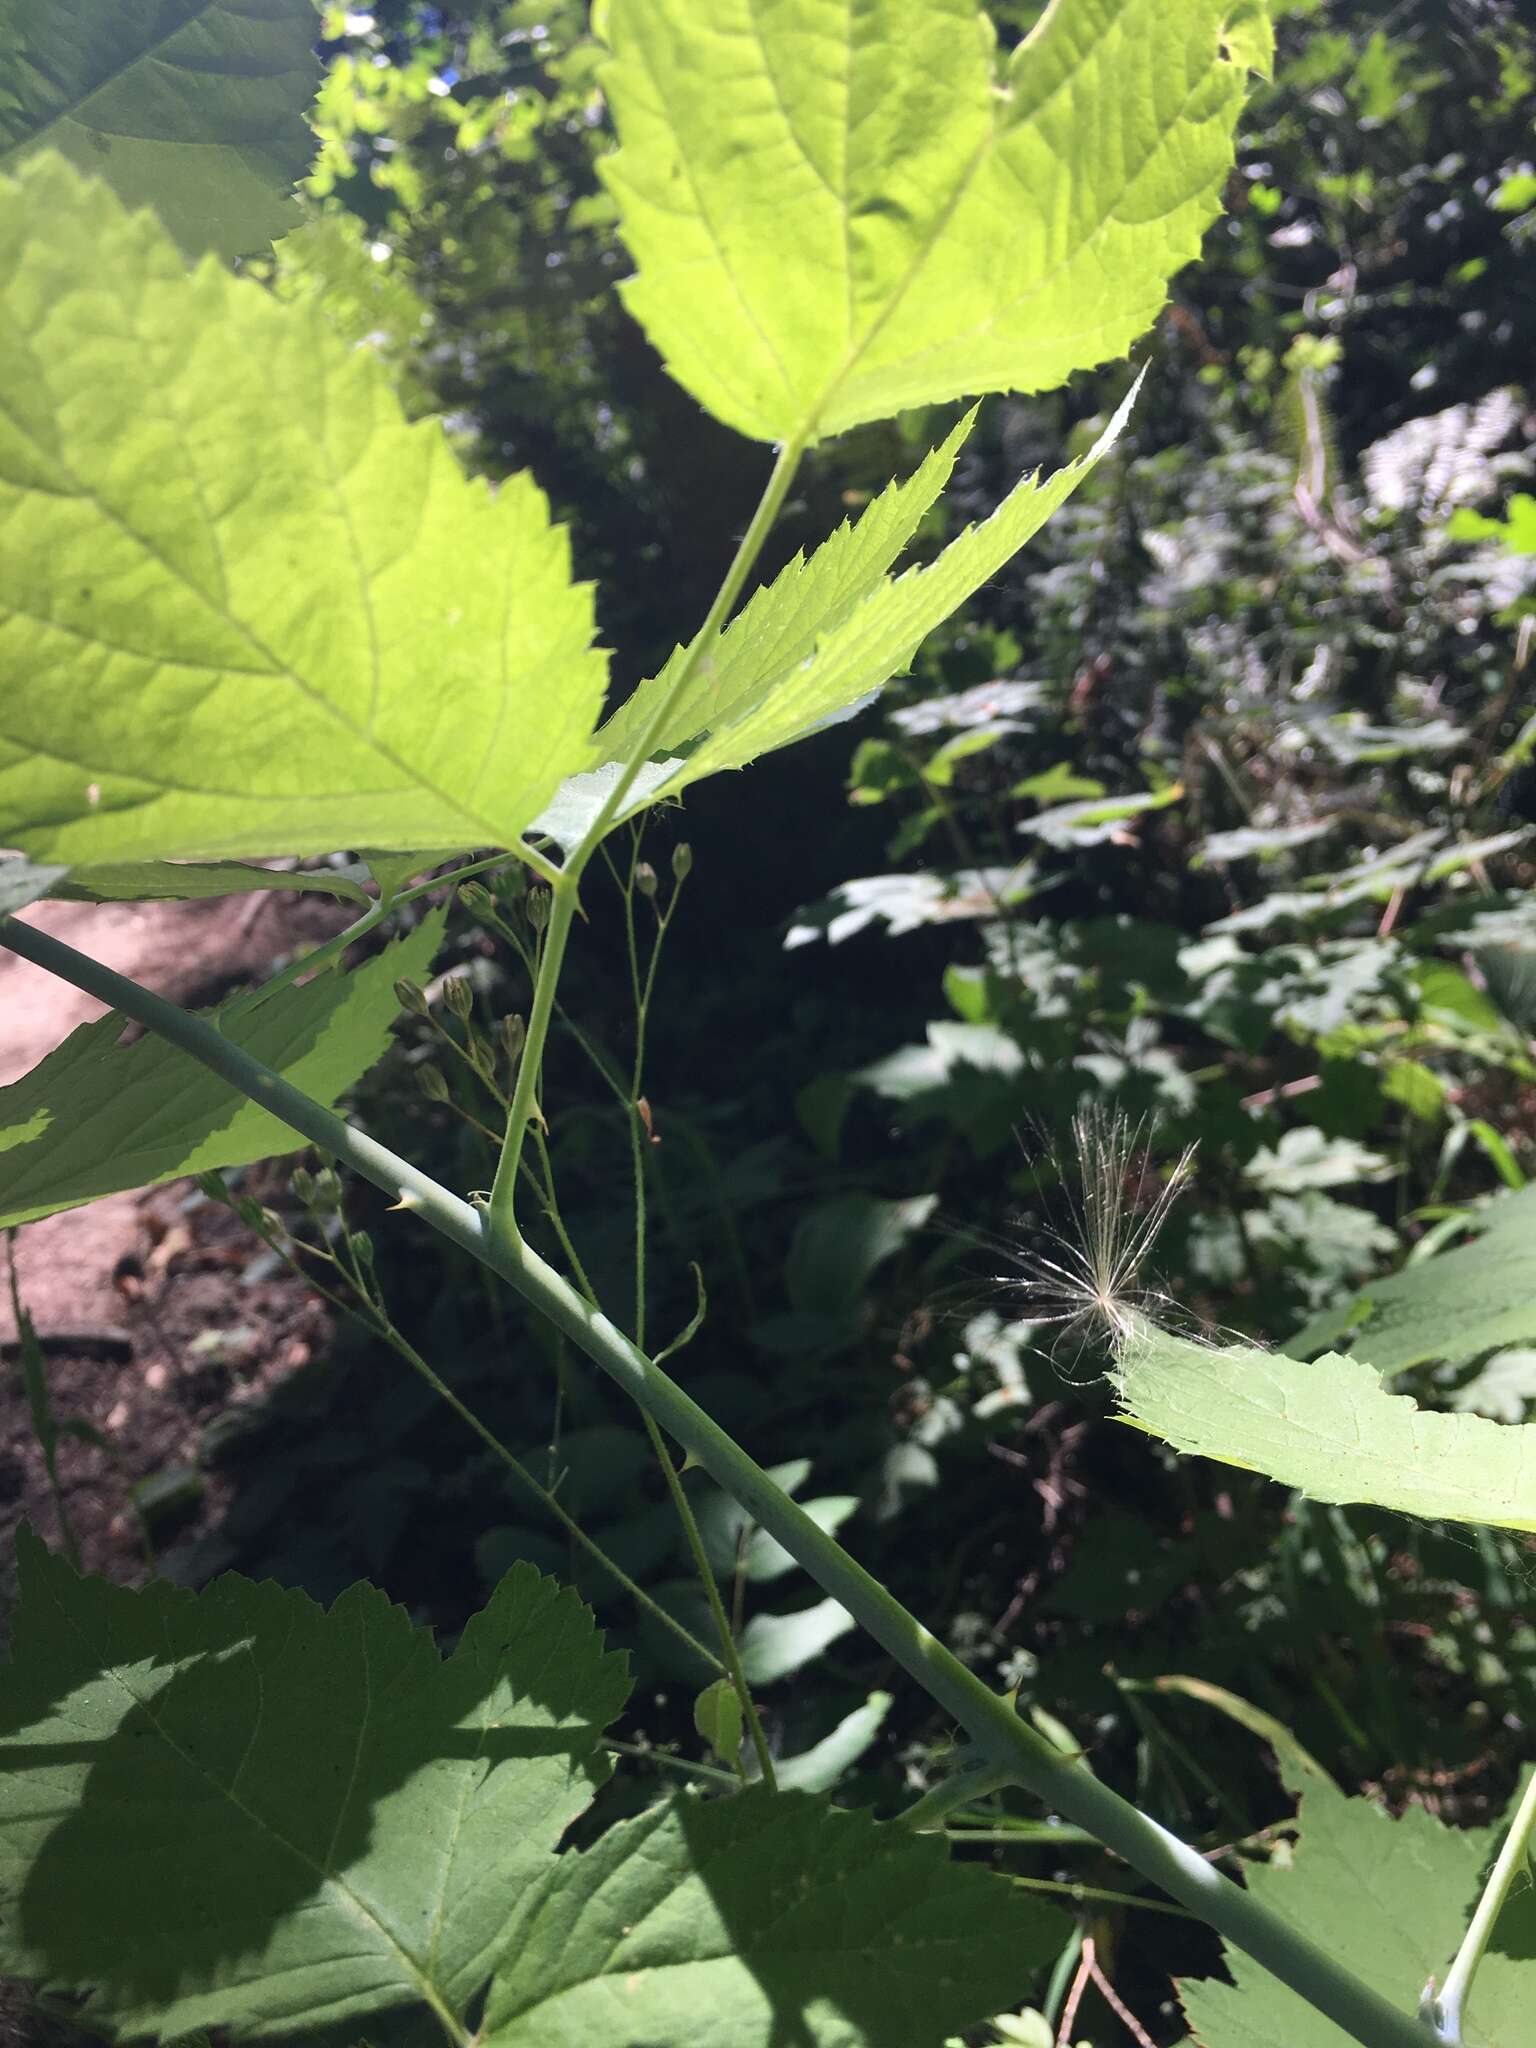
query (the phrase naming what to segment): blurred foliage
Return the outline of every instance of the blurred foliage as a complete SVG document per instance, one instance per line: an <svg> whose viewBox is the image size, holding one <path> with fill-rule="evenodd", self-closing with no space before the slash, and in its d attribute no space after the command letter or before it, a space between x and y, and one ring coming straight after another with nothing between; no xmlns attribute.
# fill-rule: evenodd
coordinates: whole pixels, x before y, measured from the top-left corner
<svg viewBox="0 0 1536 2048"><path fill-rule="evenodd" d="M650 939L685 827L694 868L657 977L645 1077L655 1333L687 1327L703 1272L708 1314L674 1369L763 1460L778 1459L915 1611L1172 1825L1260 1854L1287 1803L1250 1731L1149 1680L1190 1673L1277 1718L1341 1780L1463 1820L1499 1811L1536 1712L1536 1651L1520 1540L1306 1503L1222 1468L1182 1465L1112 1423L1093 1348L1040 1327L1018 1274L1075 1224L1066 1130L1075 1106L1107 1099L1148 1122L1124 1201L1133 1219L1185 1144L1197 1168L1153 1256L1158 1281L1193 1319L1279 1343L1373 1275L1453 1245L1488 1194L1536 1176L1536 565L1529 507L1536 492L1536 23L1518 0L1312 0L1285 10L1278 77L1250 106L1229 210L1161 321L1132 429L1092 481L863 719L757 770L751 815L720 783L653 825L642 848L661 889L595 888L545 1092L566 1224L604 1300L630 1305L627 1115L587 1055L623 1075L633 1052L631 995L603 963ZM578 0L380 5L330 15L314 207L329 239L279 251L280 289L321 288L490 475L530 465L569 521L626 689L694 628L760 486L767 457L704 418L666 378L611 288L627 267L593 164L607 144L599 58ZM515 1554L572 1576L640 1657L637 1735L699 1754L693 1672L369 1338L346 1334L264 1414L233 1417L205 1456L239 1482L222 1534L178 1559L189 1577L233 1561L329 1592L362 1570L451 1628ZM441 1249L386 1277L400 1325L657 1598L705 1626L658 1477L614 1400ZM754 1654L774 1743L862 1801L923 1789L949 1769L948 1731L914 1701L888 1712L887 1668L691 1474L713 1557ZM1128 384L1122 367L1042 401L989 403L922 549L995 505L1023 470L1080 452ZM464 1187L486 1186L492 1161L473 1072L425 1021L364 1102L373 1127ZM944 410L851 435L814 453L764 574L922 456L953 416ZM524 1007L536 923L513 882L455 926L475 1019ZM1415 1396L1529 1415L1529 1353L1411 1370ZM1128 1994L1211 1959L1204 1937L1158 1920L1155 1963L1136 1975L1145 1915L1112 1914ZM1117 1865L1020 1835L1008 1867L1124 1888ZM1009 1795L969 1815L1005 1833L1027 1810ZM1025 33L1038 7L996 0L1004 39ZM388 1231L364 1189L355 1222Z"/></svg>

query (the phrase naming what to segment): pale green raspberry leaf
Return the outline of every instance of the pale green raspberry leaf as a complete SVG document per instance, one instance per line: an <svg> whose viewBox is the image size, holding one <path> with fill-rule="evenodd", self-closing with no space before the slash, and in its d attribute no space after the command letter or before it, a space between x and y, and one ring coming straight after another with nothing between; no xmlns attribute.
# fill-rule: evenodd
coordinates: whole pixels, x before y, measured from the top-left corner
<svg viewBox="0 0 1536 2048"><path fill-rule="evenodd" d="M119 1046L124 1019L112 1013L80 1027L21 1080L0 1090L0 1227L18 1224L116 1192L293 1152L306 1143L294 1130L165 1039L152 1035ZM214 1018L228 1039L328 1107L381 1057L399 1009L393 985L401 977L424 983L443 933L444 913L434 910L410 933L349 973L326 972Z"/></svg>
<svg viewBox="0 0 1536 2048"><path fill-rule="evenodd" d="M1129 1419L1186 1455L1199 1455L1257 1471L1323 1502L1370 1504L1418 1517L1536 1530L1536 1425L1506 1425L1478 1416L1423 1409L1409 1397L1390 1393L1377 1369L1360 1359L1331 1353L1309 1363L1243 1345L1209 1346L1178 1339L1139 1322L1123 1347L1116 1374L1117 1391Z"/></svg>
<svg viewBox="0 0 1536 2048"><path fill-rule="evenodd" d="M1233 162L1233 132L1250 68L1267 68L1273 41L1263 0L1056 0L1013 55L1001 61L989 21L968 0L608 0L606 33L613 55L603 74L622 146L604 166L637 267L625 299L679 380L719 418L765 441L831 434L912 406L987 392L1051 390L1075 372L1123 355L1161 310L1171 276L1196 255Z"/></svg>
<svg viewBox="0 0 1536 2048"><path fill-rule="evenodd" d="M129 207L152 206L185 252L195 256L209 250L230 258L262 250L299 220L292 190L314 156L315 142L303 116L320 80L315 46L320 24L311 0L24 0L0 0L0 41L6 60L0 87L0 172L13 171L38 146L56 149L85 171L105 179Z"/></svg>
<svg viewBox="0 0 1536 2048"><path fill-rule="evenodd" d="M987 1871L951 1862L941 1839L832 1808L820 1797L758 1789L715 1801L681 1798L613 1827L591 1850L562 1858L524 1902L509 1931L504 1965L492 1988L480 2039L486 2048L651 2048L660 2043L703 2048L939 2048L947 2035L1017 2001L1059 1950L1069 1926L1056 1908L1020 1897Z"/></svg>
<svg viewBox="0 0 1536 2048"><path fill-rule="evenodd" d="M592 648L591 592L571 582L567 539L526 475L492 489L463 475L437 422L407 424L381 365L340 338L313 297L288 305L207 260L189 277L173 244L147 213L127 218L111 194L46 153L0 184L0 802L0 840L41 861L86 864L514 844L567 775L589 765L606 664Z"/></svg>
<svg viewBox="0 0 1536 2048"><path fill-rule="evenodd" d="M381 1591L359 1584L324 1611L302 1592L225 1576L196 1596L159 1581L138 1592L78 1576L24 1531L20 1546L22 1594L11 1661L0 1674L0 1958L9 1974L92 1993L87 2016L121 2034L170 2037L215 2024L239 2036L282 2035L416 2001L460 2017L501 1956L513 1903L550 1864L557 1840L609 1773L599 1738L628 1693L623 1657L605 1653L588 1609L526 1563L514 1566L447 1660Z"/></svg>

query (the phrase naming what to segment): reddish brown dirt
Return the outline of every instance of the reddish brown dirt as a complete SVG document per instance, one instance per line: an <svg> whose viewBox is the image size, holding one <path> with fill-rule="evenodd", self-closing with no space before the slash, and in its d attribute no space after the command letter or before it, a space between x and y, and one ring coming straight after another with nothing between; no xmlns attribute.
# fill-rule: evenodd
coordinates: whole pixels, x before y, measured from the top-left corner
<svg viewBox="0 0 1536 2048"><path fill-rule="evenodd" d="M223 1507L219 1483L196 1469L202 1433L217 1416L256 1399L307 1359L326 1334L321 1305L224 1211L183 1182L145 1193L116 1195L22 1228L16 1246L19 1291L44 1347L51 1404L58 1423L85 1423L101 1442L66 1433L58 1446L58 1468L65 1507L85 1566L124 1580L144 1577L148 1563L132 1489L146 1481L162 1498L152 1526L158 1545L210 1527ZM338 928L346 914L330 899L274 893L185 904L36 906L26 917L85 952L190 1006L207 1006ZM21 1383L8 1287L0 1286L0 1558L8 1559L14 1526L27 1517L52 1544L60 1538L57 1510ZM102 1005L0 949L0 1085L14 1081Z"/></svg>

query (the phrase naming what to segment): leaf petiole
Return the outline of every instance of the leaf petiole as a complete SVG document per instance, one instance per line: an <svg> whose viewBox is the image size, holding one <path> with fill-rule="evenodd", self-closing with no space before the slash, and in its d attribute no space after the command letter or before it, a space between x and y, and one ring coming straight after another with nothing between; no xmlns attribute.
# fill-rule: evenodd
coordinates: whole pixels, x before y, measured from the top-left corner
<svg viewBox="0 0 1536 2048"><path fill-rule="evenodd" d="M1463 2041L1462 2020L1477 1970L1517 1875L1529 1866L1536 1841L1536 1770L1531 1771L1514 1817L1457 1954L1437 1996L1432 1982L1421 2005L1420 2014L1438 2040L1451 2048L1460 2048Z"/></svg>

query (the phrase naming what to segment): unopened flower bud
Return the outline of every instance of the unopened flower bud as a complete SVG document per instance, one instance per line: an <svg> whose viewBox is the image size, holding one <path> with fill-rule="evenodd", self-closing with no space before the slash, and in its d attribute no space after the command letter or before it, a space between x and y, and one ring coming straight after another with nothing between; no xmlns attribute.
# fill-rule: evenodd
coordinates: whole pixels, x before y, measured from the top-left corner
<svg viewBox="0 0 1536 2048"><path fill-rule="evenodd" d="M343 1190L339 1174L332 1168L326 1167L313 1177L313 1199L315 1208L326 1213L340 1209Z"/></svg>
<svg viewBox="0 0 1536 2048"><path fill-rule="evenodd" d="M641 895L648 899L652 899L657 895L658 879L652 864L643 861L636 864L634 872L635 886Z"/></svg>
<svg viewBox="0 0 1536 2048"><path fill-rule="evenodd" d="M306 1207L312 1206L315 1198L315 1178L307 1169L300 1167L293 1170L290 1183L295 1198Z"/></svg>
<svg viewBox="0 0 1536 2048"><path fill-rule="evenodd" d="M266 1224L266 1213L261 1203L251 1196L239 1196L234 1199L233 1206L235 1214L246 1227L260 1234L265 1234Z"/></svg>
<svg viewBox="0 0 1536 2048"><path fill-rule="evenodd" d="M686 842L680 842L674 847L671 860L672 871L675 882L679 884L685 881L691 871L693 860L691 845Z"/></svg>
<svg viewBox="0 0 1536 2048"><path fill-rule="evenodd" d="M196 1185L207 1199L228 1206L233 1206L231 1194L222 1174L216 1171L209 1171L196 1176Z"/></svg>
<svg viewBox="0 0 1536 2048"><path fill-rule="evenodd" d="M549 926L552 904L551 892L545 887L529 889L525 906L526 915L529 923L536 932Z"/></svg>
<svg viewBox="0 0 1536 2048"><path fill-rule="evenodd" d="M526 1042L526 1027L524 1019L520 1013L510 1013L501 1019L500 1034L503 1052L508 1062L514 1066L520 1058Z"/></svg>
<svg viewBox="0 0 1536 2048"><path fill-rule="evenodd" d="M351 1233L350 1243L354 1257L359 1267L365 1275L371 1275L374 1268L374 1250L371 1237L365 1230Z"/></svg>
<svg viewBox="0 0 1536 2048"><path fill-rule="evenodd" d="M474 1002L474 991L467 977L457 974L448 980L444 990L446 1005L452 1014L461 1021L467 1021L472 1011Z"/></svg>
<svg viewBox="0 0 1536 2048"><path fill-rule="evenodd" d="M442 1074L435 1066L425 1065L416 1069L416 1080L421 1092L430 1102L445 1103L450 1099L447 1083Z"/></svg>
<svg viewBox="0 0 1536 2048"><path fill-rule="evenodd" d="M472 881L461 886L459 893L460 902L471 915L479 917L494 913L495 902L489 891L480 883Z"/></svg>
<svg viewBox="0 0 1536 2048"><path fill-rule="evenodd" d="M404 977L395 982L394 991L396 998L402 1009L411 1014L425 1017L430 1013L425 993L419 985Z"/></svg>

